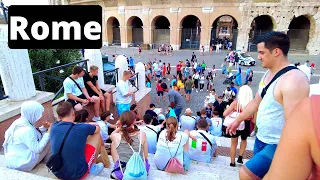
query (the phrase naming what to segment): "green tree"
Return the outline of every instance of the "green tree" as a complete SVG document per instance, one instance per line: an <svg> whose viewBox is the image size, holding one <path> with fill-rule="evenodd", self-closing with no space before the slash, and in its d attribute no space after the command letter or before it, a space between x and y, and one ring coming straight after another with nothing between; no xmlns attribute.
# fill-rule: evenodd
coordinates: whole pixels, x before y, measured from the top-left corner
<svg viewBox="0 0 320 180"><path fill-rule="evenodd" d="M81 55L80 50L76 49L38 49L40 50L34 49L30 49L29 52L29 56L31 64L32 70L33 72L37 72L40 71L59 66L65 64L80 60ZM45 91L52 92L56 93L62 86L62 82L45 77L42 77L44 84L44 89ZM69 74L70 76L73 66L71 66L67 68L58 69L45 73L45 74L50 76L55 77L62 79L65 79ZM36 85L36 89L41 90L38 76L34 76L35 83Z"/></svg>

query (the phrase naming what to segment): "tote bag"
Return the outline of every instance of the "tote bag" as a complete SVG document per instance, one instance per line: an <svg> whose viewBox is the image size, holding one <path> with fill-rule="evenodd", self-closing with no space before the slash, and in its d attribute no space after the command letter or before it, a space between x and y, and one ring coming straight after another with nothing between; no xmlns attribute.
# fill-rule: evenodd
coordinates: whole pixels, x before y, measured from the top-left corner
<svg viewBox="0 0 320 180"><path fill-rule="evenodd" d="M225 118L223 125L227 127L233 122L234 122L237 117L240 113L240 108L238 104L238 101L237 103L237 111L234 111L227 116ZM242 121L239 126L237 130L244 130L245 126L245 122L243 121Z"/></svg>

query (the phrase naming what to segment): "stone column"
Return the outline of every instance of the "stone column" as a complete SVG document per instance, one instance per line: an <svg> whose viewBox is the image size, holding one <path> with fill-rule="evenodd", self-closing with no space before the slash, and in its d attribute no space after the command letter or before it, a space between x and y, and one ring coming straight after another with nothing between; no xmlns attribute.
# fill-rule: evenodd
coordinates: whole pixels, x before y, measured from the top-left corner
<svg viewBox="0 0 320 180"><path fill-rule="evenodd" d="M5 94L9 97L10 100L15 101L21 101L29 99L36 95L36 91L30 62L27 49L10 49L8 46L8 25L0 25L0 72L2 83L4 87Z"/></svg>
<svg viewBox="0 0 320 180"><path fill-rule="evenodd" d="M129 46L132 42L132 26L120 26L120 31L121 43L121 47L124 48L128 48Z"/></svg>
<svg viewBox="0 0 320 180"><path fill-rule="evenodd" d="M244 46L244 50L248 50L249 35L250 29L251 28L238 28L237 47L236 45L237 49L238 49L242 50Z"/></svg>
<svg viewBox="0 0 320 180"><path fill-rule="evenodd" d="M106 40L105 44L106 42L106 46L109 46L109 44L112 44L113 40L113 26L106 26Z"/></svg>
<svg viewBox="0 0 320 180"><path fill-rule="evenodd" d="M84 55L85 59L89 59L89 61L87 61L88 73L90 70L90 66L94 65L98 67L99 68L98 73L98 83L100 88L103 89L104 85L105 85L104 81L103 66L101 51L98 49L85 49L85 53Z"/></svg>
<svg viewBox="0 0 320 180"><path fill-rule="evenodd" d="M211 31L212 27L201 27L200 43L200 47L198 48L201 48L201 46L204 46L205 50L205 52L208 52L210 47Z"/></svg>
<svg viewBox="0 0 320 180"><path fill-rule="evenodd" d="M313 16L314 20L314 25L310 27L309 41L307 45L307 50L309 51L309 55L319 55L320 53L319 45L320 43L320 9L319 12L318 12Z"/></svg>
<svg viewBox="0 0 320 180"><path fill-rule="evenodd" d="M146 44L152 45L151 44L153 43L151 38L152 36L151 29L152 31L152 26L145 26L141 27L143 28L143 43Z"/></svg>
<svg viewBox="0 0 320 180"><path fill-rule="evenodd" d="M115 63L115 68L118 68L118 80L122 79L123 73L126 70L128 70L128 65L127 58L125 56L121 55L117 56Z"/></svg>
<svg viewBox="0 0 320 180"><path fill-rule="evenodd" d="M179 50L181 46L181 33L182 29L181 27L171 26L170 27L170 43L172 46L174 51L175 50Z"/></svg>
<svg viewBox="0 0 320 180"><path fill-rule="evenodd" d="M139 90L142 90L146 88L145 73L145 67L143 63L142 62L138 62L135 67L135 72L138 73L138 77L137 78L139 83L138 86Z"/></svg>

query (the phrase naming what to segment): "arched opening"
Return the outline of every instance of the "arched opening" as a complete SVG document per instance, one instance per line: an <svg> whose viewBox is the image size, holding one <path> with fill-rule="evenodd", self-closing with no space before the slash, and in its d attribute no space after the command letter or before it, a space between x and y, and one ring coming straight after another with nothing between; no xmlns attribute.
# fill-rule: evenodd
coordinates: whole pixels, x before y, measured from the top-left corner
<svg viewBox="0 0 320 180"><path fill-rule="evenodd" d="M107 29L108 43L109 45L113 45L120 46L121 45L120 30L120 24L117 18L113 17L110 17L107 22Z"/></svg>
<svg viewBox="0 0 320 180"><path fill-rule="evenodd" d="M301 16L297 17L294 17L291 22L289 26L289 30L288 33L287 33L290 39L290 49L293 50L306 50L306 47L309 40L310 24L310 20L305 16Z"/></svg>
<svg viewBox="0 0 320 180"><path fill-rule="evenodd" d="M154 45L157 49L158 46L163 44L168 45L170 44L170 23L168 19L164 16L159 16L155 18L154 19L152 22L152 27L154 27L153 34L153 39Z"/></svg>
<svg viewBox="0 0 320 180"><path fill-rule="evenodd" d="M273 31L274 27L274 23L272 17L271 17L267 15L263 15L255 17L251 24L251 29L249 35L249 51L256 51L257 49L257 47L255 43L256 39L263 33Z"/></svg>
<svg viewBox="0 0 320 180"><path fill-rule="evenodd" d="M236 49L237 40L238 32L238 24L236 20L232 16L228 15L223 15L215 19L212 25L211 34L210 44L214 46L214 49L218 43L221 43L222 45L222 49L228 49L228 43L231 47L231 49Z"/></svg>
<svg viewBox="0 0 320 180"><path fill-rule="evenodd" d="M181 44L181 48L184 49L199 49L200 45L201 27L201 23L199 18L193 15L189 15L185 17L184 17L181 24L182 24Z"/></svg>
<svg viewBox="0 0 320 180"><path fill-rule="evenodd" d="M128 25L132 27L132 42L133 46L135 46L143 44L143 27L142 29L143 24L140 18L135 16L136 17L131 17L128 21Z"/></svg>

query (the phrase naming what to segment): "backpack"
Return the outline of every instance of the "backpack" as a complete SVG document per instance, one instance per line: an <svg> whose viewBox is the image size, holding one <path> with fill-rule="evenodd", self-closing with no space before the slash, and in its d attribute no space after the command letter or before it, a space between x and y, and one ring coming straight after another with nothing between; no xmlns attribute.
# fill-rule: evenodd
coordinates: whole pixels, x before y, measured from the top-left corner
<svg viewBox="0 0 320 180"><path fill-rule="evenodd" d="M139 148L139 152L135 152L131 145L128 142L129 147L132 149L133 153L129 160L126 164L125 172L124 173L120 164L120 169L123 174L123 179L126 180L147 180L147 173L145 164L143 160L140 155L141 147L141 134L140 132ZM119 160L120 162L120 158L119 156Z"/></svg>
<svg viewBox="0 0 320 180"><path fill-rule="evenodd" d="M185 173L183 165L181 163L176 157L177 152L179 149L180 143L181 145L182 135L176 152L174 156L171 155L170 149L168 145L168 143L167 141L167 146L171 157L166 165L165 170L165 172L174 173L183 174Z"/></svg>

